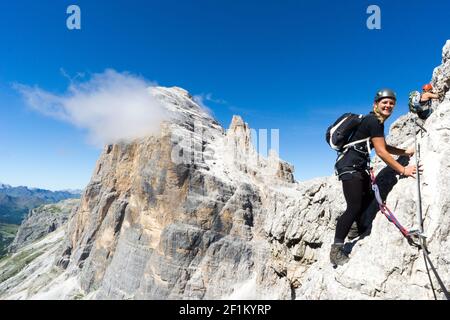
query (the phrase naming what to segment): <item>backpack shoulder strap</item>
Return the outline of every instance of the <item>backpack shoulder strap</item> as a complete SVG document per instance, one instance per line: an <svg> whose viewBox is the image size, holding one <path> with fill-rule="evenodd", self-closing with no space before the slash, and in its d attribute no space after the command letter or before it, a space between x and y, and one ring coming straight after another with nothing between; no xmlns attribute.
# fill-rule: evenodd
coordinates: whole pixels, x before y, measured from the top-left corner
<svg viewBox="0 0 450 320"><path fill-rule="evenodd" d="M345 150L360 143L365 142L370 140L370 137L366 138L351 142L343 146L344 151ZM365 114L367 115L360 115L361 117L361 121L358 126L359 127L364 119L369 116L371 115L369 114Z"/></svg>
<svg viewBox="0 0 450 320"><path fill-rule="evenodd" d="M343 149L345 149L358 144L364 142L368 141L366 142L370 143L369 140L370 142L370 137L368 137L366 138L352 142L344 146Z"/></svg>

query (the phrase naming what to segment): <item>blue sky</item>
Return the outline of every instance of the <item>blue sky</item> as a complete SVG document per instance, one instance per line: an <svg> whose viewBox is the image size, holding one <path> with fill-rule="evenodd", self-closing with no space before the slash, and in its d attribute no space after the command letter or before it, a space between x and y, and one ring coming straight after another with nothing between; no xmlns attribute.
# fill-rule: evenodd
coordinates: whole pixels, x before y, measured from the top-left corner
<svg viewBox="0 0 450 320"><path fill-rule="evenodd" d="M433 68L440 64L442 47L450 36L448 18L450 3L446 1L356 1L352 0L330 1L210 1L71 0L48 0L32 1L17 0L0 2L0 181L14 185L25 185L52 189L85 188L101 150L89 144L83 130L31 110L11 84L36 85L51 92L60 93L67 89L68 81L61 73L61 68L71 75L82 73L99 73L109 68L122 72L127 71L164 86L180 86L195 95L209 95L213 98L205 101L223 127L228 127L233 114L240 114L252 128L280 129L280 156L295 166L297 180L303 180L332 174L335 155L323 140L326 127L343 112L365 113L369 111L374 93L380 87L392 87L399 94L399 103L392 118L407 112L407 94L431 79ZM79 5L82 13L81 30L70 31L66 27L66 8L71 4ZM371 3L381 7L381 30L366 29L366 9Z"/></svg>

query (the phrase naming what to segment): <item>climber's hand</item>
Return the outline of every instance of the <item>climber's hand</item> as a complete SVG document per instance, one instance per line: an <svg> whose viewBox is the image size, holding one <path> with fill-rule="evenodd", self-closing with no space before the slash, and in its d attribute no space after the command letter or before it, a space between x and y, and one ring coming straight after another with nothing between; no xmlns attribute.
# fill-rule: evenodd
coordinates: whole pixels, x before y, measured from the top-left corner
<svg viewBox="0 0 450 320"><path fill-rule="evenodd" d="M407 177L417 178L415 176L415 175L417 172L417 167L415 165L411 165L406 167L405 168L403 175ZM422 173L423 171L422 167L423 166L419 165L419 173Z"/></svg>

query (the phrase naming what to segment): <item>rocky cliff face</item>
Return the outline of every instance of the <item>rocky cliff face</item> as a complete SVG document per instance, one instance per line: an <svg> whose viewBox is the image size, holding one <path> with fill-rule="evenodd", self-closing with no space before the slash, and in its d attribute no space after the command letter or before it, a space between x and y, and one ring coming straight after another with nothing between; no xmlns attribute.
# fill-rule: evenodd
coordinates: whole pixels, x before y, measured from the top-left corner
<svg viewBox="0 0 450 320"><path fill-rule="evenodd" d="M44 205L31 210L20 226L14 239L9 248L9 252L15 252L20 248L32 243L61 227L66 223L72 211L77 208L80 201L79 199L67 199L54 204Z"/></svg>
<svg viewBox="0 0 450 320"><path fill-rule="evenodd" d="M435 89L435 91L444 94L444 98L441 99L441 102L445 100L449 101L450 97L450 90L449 92L450 84L450 40L447 41L443 49L442 58L442 64L434 69L431 83Z"/></svg>
<svg viewBox="0 0 450 320"><path fill-rule="evenodd" d="M38 290L31 284L25 289L10 289L14 280L9 279L0 284L0 298L44 296L50 298L125 299L222 299L431 299L432 294L421 253L407 242L392 224L379 214L375 217L369 236L347 244L352 259L345 265L334 270L329 262L329 250L333 238L336 219L346 209L340 184L334 176L303 182L294 181L292 167L271 151L267 158L259 156L252 144L251 130L240 117L234 117L229 129L225 132L182 88L158 88L150 89L175 115L174 122L162 123L160 135L144 138L131 143L106 146L96 165L92 178L82 197L80 206L69 221L61 248L50 253L55 262L52 279ZM428 131L420 139L423 166L422 187L425 229L433 263L448 286L449 262L450 200L448 196L450 167L450 104L447 96L424 125ZM402 223L409 228L416 224L416 185L413 179L400 179L391 171L382 167L380 161L375 161L383 196ZM412 145L414 129L410 129L410 115L405 115L392 125L390 140L395 146ZM446 44L442 69L448 68L448 46ZM369 216L377 211L375 203L368 211ZM33 277L30 270L26 278ZM39 262L34 262L37 271Z"/></svg>

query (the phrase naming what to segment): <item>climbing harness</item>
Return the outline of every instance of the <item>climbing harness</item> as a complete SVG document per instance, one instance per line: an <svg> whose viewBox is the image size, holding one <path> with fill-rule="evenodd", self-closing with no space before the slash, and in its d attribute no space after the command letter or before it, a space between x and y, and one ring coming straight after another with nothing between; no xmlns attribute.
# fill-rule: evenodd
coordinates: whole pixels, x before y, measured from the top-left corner
<svg viewBox="0 0 450 320"><path fill-rule="evenodd" d="M351 149L355 150L355 151L363 154L368 156L370 159L370 137L363 139L352 142L347 144L343 146L341 151L338 151L338 155L336 161L336 163L342 159L347 152ZM367 148L368 152L366 152L362 151L357 148L357 145L362 143L366 143ZM339 173L338 173L336 169L335 168L336 174L339 177L345 174L352 173L356 172L356 170L350 170Z"/></svg>

